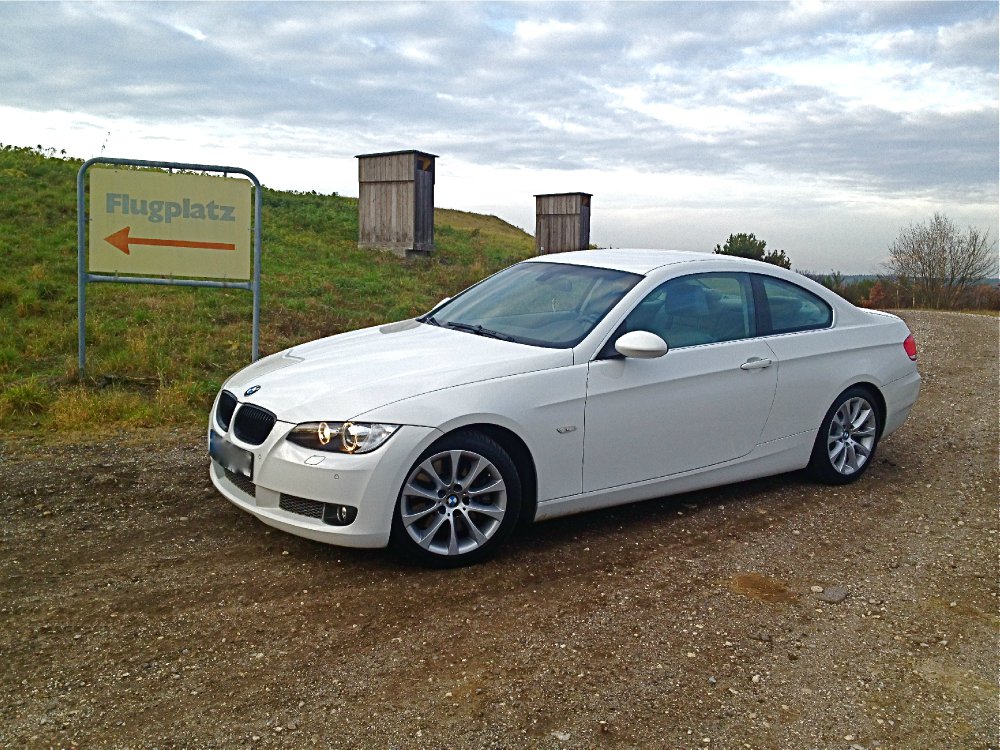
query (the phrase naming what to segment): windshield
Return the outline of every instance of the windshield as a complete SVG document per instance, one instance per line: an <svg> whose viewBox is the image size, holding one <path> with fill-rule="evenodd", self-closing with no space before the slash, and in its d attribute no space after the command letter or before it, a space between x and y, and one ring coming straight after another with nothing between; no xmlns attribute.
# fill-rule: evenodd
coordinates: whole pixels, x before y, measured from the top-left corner
<svg viewBox="0 0 1000 750"><path fill-rule="evenodd" d="M515 265L484 280L419 320L426 323L521 343L552 348L569 348L578 344L642 277L635 274L599 268L551 263L529 262Z"/></svg>

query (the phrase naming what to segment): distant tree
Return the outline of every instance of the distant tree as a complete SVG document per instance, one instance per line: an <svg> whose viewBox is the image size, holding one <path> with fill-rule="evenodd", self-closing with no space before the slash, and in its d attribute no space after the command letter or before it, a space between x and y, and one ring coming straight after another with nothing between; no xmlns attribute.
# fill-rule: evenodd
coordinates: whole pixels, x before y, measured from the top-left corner
<svg viewBox="0 0 1000 750"><path fill-rule="evenodd" d="M763 258L763 261L786 269L791 269L791 260L785 253L783 250L772 250L767 252Z"/></svg>
<svg viewBox="0 0 1000 750"><path fill-rule="evenodd" d="M864 300L870 297L871 291L879 280L869 278L865 279L861 279L855 282L847 284L847 294L845 298L855 304L859 304Z"/></svg>
<svg viewBox="0 0 1000 750"><path fill-rule="evenodd" d="M888 298L884 287L881 280L875 282L871 289L867 298L864 302L865 307L876 309L884 309L887 305Z"/></svg>
<svg viewBox="0 0 1000 750"><path fill-rule="evenodd" d="M913 224L901 230L897 238L889 247L889 257L886 267L904 293L911 297L913 304L935 308L954 308L960 306L970 287L979 281L996 273L997 267L996 242L989 239L989 232L970 227L963 234L946 215L936 213L927 224Z"/></svg>
<svg viewBox="0 0 1000 750"><path fill-rule="evenodd" d="M758 260L763 260L766 245L766 241L758 240L753 233L731 234L723 246L717 244L714 253L722 254Z"/></svg>
<svg viewBox="0 0 1000 750"><path fill-rule="evenodd" d="M829 288L844 297L846 287L843 274L838 271L832 270L822 283Z"/></svg>
<svg viewBox="0 0 1000 750"><path fill-rule="evenodd" d="M715 253L752 259L773 264L787 269L791 269L791 261L782 250L770 250L765 255L766 241L757 239L753 233L731 234L724 245L716 245Z"/></svg>
<svg viewBox="0 0 1000 750"><path fill-rule="evenodd" d="M848 293L847 286L844 279L843 274L838 271L832 270L829 274L821 277L818 281L823 285L848 300Z"/></svg>
<svg viewBox="0 0 1000 750"><path fill-rule="evenodd" d="M980 284L973 287L970 291L970 295L971 299L969 307L975 309L979 309L1000 310L1000 286L988 284Z"/></svg>

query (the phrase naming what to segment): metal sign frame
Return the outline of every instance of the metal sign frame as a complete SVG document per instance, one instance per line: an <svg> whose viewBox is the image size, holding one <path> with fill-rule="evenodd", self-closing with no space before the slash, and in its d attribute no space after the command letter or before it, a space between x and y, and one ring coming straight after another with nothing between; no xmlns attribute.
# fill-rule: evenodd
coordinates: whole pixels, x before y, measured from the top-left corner
<svg viewBox="0 0 1000 750"><path fill-rule="evenodd" d="M77 175L78 251L78 319L79 380L84 381L86 361L86 337L85 330L86 308L86 284L110 282L178 286L243 289L253 292L252 337L252 362L259 358L260 289L262 221L262 187L256 176L247 170L237 167L129 159L97 157L84 162ZM95 164L102 164L200 172L216 172L225 177L232 173L248 177L254 187L252 277L250 281L221 281L166 277L146 277L90 274L86 266L88 217L85 196L85 177L90 167Z"/></svg>

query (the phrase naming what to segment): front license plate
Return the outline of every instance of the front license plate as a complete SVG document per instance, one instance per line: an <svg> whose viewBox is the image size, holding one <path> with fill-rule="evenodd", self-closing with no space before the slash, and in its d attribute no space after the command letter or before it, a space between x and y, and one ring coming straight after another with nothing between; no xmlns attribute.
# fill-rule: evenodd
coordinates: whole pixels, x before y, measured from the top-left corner
<svg viewBox="0 0 1000 750"><path fill-rule="evenodd" d="M231 443L224 437L212 430L210 434L209 447L210 456L226 469L234 473L239 474L251 479L253 475L253 454Z"/></svg>

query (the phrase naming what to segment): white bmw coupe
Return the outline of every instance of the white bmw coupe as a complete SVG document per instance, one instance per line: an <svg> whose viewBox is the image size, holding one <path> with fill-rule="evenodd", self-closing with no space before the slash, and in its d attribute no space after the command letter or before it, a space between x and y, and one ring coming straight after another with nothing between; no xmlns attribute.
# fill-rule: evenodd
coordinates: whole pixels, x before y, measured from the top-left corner
<svg viewBox="0 0 1000 750"><path fill-rule="evenodd" d="M261 359L227 379L211 411L208 433L211 480L228 500L271 526L321 542L357 547L397 546L430 564L453 565L477 561L497 547L521 520L538 520L806 468L822 482L840 484L857 480L871 463L878 441L902 425L920 392L914 339L902 320L888 313L860 309L805 277L767 264L712 254L604 249L531 258L487 278L418 318L316 340Z"/></svg>

